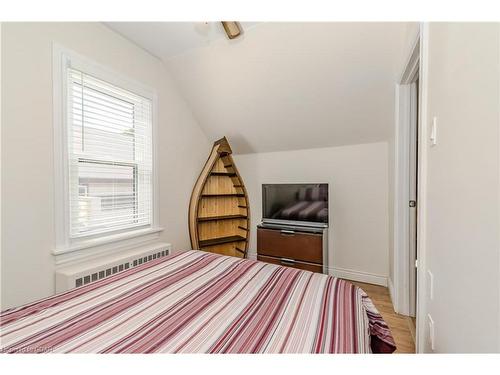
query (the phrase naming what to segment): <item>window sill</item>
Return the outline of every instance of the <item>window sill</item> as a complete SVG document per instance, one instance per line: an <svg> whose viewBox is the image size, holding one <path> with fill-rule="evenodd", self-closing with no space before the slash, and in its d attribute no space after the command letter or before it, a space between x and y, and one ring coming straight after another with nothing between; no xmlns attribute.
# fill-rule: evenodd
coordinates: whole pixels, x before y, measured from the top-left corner
<svg viewBox="0 0 500 375"><path fill-rule="evenodd" d="M125 233L116 234L89 240L79 241L67 247L54 249L52 253L56 258L56 264L63 263L75 259L80 259L87 256L100 255L103 253L107 253L117 249L121 249L125 247L129 247L149 241L158 238L161 231L163 231L163 228L156 227L136 230ZM60 257L64 257L64 261L57 261ZM81 251L86 254L77 255ZM74 253L74 256L69 254Z"/></svg>

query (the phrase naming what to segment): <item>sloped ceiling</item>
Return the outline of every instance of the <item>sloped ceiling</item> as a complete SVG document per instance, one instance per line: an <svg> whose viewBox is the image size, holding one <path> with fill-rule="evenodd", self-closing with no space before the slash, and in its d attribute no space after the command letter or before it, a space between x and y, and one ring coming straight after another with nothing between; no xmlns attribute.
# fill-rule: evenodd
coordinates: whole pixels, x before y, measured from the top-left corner
<svg viewBox="0 0 500 375"><path fill-rule="evenodd" d="M225 38L225 32L220 22L112 22L108 22L104 24L132 41L155 56L165 60L192 49L208 46L216 40ZM257 24L256 22L245 22L240 24L243 29L247 31Z"/></svg>
<svg viewBox="0 0 500 375"><path fill-rule="evenodd" d="M108 25L162 59L168 67L200 125L212 141L226 135L236 153L245 153L300 149L367 143L387 140L391 135L394 122L394 97L395 85L400 72L408 23L264 23L244 25L245 31L243 37L229 41L213 24L209 27L212 31L204 36L198 31L199 25L193 23L167 24L170 31L178 29L177 37L175 47L166 28L163 35L156 26L146 23Z"/></svg>

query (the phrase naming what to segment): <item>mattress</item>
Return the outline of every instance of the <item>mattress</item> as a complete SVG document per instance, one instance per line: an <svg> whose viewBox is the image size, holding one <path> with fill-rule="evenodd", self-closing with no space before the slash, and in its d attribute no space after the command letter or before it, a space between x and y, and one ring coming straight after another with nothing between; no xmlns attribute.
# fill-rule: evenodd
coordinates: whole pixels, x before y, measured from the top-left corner
<svg viewBox="0 0 500 375"><path fill-rule="evenodd" d="M148 262L140 266L39 301L2 312L0 316L0 346L3 353L42 353L51 352L74 353L362 353L395 351L395 344L388 327L366 294L359 288L346 281L325 275L244 259L191 250Z"/></svg>

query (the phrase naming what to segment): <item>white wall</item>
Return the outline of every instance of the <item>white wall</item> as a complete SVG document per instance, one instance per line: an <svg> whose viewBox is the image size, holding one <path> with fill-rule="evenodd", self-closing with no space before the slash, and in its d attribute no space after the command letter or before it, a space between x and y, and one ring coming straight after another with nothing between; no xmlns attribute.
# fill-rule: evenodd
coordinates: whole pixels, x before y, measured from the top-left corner
<svg viewBox="0 0 500 375"><path fill-rule="evenodd" d="M250 198L251 222L250 254L256 254L256 226L262 218L261 187L263 183L305 183L329 182L330 191L329 269L337 276L361 278L365 281L385 284L388 276L388 210L387 143L372 143L359 145L253 154L234 155L235 162L242 176Z"/></svg>
<svg viewBox="0 0 500 375"><path fill-rule="evenodd" d="M2 140L2 82L2 32L3 24L4 23L0 22L0 167L2 161L2 146L1 148ZM2 260L1 254L2 250L2 219L3 217L1 213L2 211L2 173L0 168L0 293L2 288L2 276L1 278Z"/></svg>
<svg viewBox="0 0 500 375"><path fill-rule="evenodd" d="M159 98L159 144L160 223L165 229L160 239L172 243L175 248L188 248L187 210L190 193L195 180L210 148L205 136L193 118L183 99L179 96L163 63L101 24L92 23L5 23L2 32L2 233L2 309L51 295L54 291L54 259L51 253L55 242L54 219L54 190L52 102L52 43L56 42L120 73L157 90Z"/></svg>
<svg viewBox="0 0 500 375"><path fill-rule="evenodd" d="M429 27L428 93L426 121L429 127L435 115L438 121L437 146L430 147L428 140L424 140L427 154L427 180L425 242L425 271L430 270L434 276L434 298L430 301L428 276L423 305L423 328L427 325L427 314L431 315L435 323L435 347L437 352L500 352L499 310L500 284L499 194L500 190L499 173L500 60L500 24L432 23ZM428 333L424 328L423 349L429 352Z"/></svg>

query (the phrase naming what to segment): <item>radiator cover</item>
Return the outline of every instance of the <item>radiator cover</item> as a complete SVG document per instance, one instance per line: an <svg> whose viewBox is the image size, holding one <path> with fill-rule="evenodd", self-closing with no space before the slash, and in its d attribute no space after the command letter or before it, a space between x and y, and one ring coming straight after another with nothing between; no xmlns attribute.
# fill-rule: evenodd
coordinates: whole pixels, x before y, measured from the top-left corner
<svg viewBox="0 0 500 375"><path fill-rule="evenodd" d="M94 281L100 280L125 270L133 268L150 261L156 259L169 255L171 251L171 245L166 243L157 244L132 250L122 252L108 256L100 257L92 260L79 263L56 270L56 293L63 292L76 287L80 287Z"/></svg>

